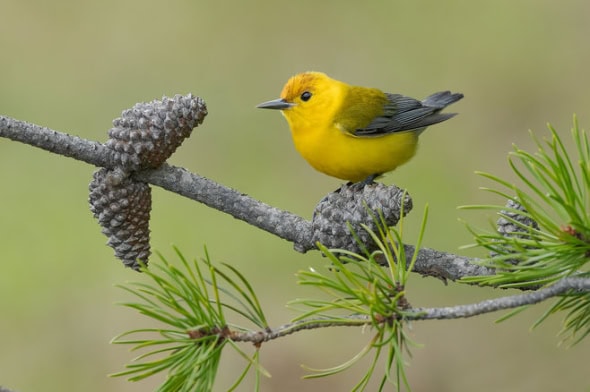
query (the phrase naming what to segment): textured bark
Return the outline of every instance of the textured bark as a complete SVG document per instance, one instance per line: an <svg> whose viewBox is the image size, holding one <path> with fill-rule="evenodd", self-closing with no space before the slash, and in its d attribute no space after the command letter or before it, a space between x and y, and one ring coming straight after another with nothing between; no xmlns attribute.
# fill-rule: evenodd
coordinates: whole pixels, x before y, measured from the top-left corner
<svg viewBox="0 0 590 392"><path fill-rule="evenodd" d="M353 250L358 250L358 244L350 234L347 224L351 223L356 232L361 224L374 225L374 219L381 207L385 207L387 224L395 224L403 212L407 213L412 206L408 195L398 188L370 184L368 189L356 192L345 185L340 191L326 196L316 208L317 219L312 222L289 212L278 209L225 186L181 168L164 164L155 169L143 169L130 174L133 179L158 186L209 206L293 243L296 250L301 252L316 249L316 240ZM85 162L97 166L112 169L120 168L120 157L106 145L0 115L0 136ZM494 271L474 264L470 258L425 248L420 248L414 271L422 275L438 277L443 280L455 280L464 276L487 275ZM412 256L415 248L406 246L408 261ZM368 238L363 237L369 249ZM367 205L372 213L367 213ZM345 205L345 211L340 210Z"/></svg>

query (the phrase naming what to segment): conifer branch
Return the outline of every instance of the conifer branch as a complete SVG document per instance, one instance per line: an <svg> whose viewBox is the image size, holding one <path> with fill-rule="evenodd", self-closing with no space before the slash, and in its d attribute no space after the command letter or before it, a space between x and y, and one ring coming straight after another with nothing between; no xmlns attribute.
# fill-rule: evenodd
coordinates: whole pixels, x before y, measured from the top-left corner
<svg viewBox="0 0 590 392"><path fill-rule="evenodd" d="M560 296L567 293L590 293L590 278L567 277L562 279L550 286L539 290L511 296L497 298L486 300L473 304L436 308L413 308L414 315L407 318L417 320L446 319L452 319L472 317L501 310L512 309L523 306L537 304L550 298Z"/></svg>
<svg viewBox="0 0 590 392"><path fill-rule="evenodd" d="M590 278L567 277L548 287L532 292L486 300L477 303L445 307L427 308L410 308L403 314L403 319L409 321L413 320L456 319L473 317L502 310L514 309L523 306L536 304L567 293L590 293ZM222 336L236 342L249 342L256 345L305 330L336 327L356 327L366 325L370 325L374 322L368 315L350 315L337 318L322 317L300 320L273 328L267 328L263 330L242 332L236 331L225 332Z"/></svg>
<svg viewBox="0 0 590 392"><path fill-rule="evenodd" d="M233 189L178 167L164 163L156 169L145 169L136 171L131 175L137 180L155 185L204 204L241 220L293 243L296 250L303 252L316 248L312 223L297 215L271 206ZM119 164L112 150L108 148L104 144L63 133L23 121L0 115L0 136L93 165L115 170ZM466 276L476 276L493 274L493 269L473 264L475 260L449 253L437 251L432 249L421 248L413 271L426 276L434 276L444 280L456 280ZM408 258L412 258L414 247L407 245Z"/></svg>

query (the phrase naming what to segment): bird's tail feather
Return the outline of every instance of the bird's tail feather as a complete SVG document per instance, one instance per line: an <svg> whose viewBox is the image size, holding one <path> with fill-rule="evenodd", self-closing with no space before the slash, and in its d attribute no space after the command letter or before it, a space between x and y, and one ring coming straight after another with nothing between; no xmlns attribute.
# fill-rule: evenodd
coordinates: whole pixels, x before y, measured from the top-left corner
<svg viewBox="0 0 590 392"><path fill-rule="evenodd" d="M436 108L440 110L457 101L463 98L463 94L459 93L452 93L449 91L441 91L443 92L438 92L431 95L424 99L421 103L425 106Z"/></svg>

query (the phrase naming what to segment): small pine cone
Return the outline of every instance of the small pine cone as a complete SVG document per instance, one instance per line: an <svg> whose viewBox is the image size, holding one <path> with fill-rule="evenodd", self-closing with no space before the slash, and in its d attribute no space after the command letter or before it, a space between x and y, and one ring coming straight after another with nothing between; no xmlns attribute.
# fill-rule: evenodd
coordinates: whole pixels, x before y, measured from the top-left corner
<svg viewBox="0 0 590 392"><path fill-rule="evenodd" d="M501 216L497 221L497 232L505 236L518 235L518 233L524 233L528 232L527 226L534 229L539 229L537 222L536 222L526 215L520 214L510 210L503 210L500 212ZM527 213L526 209L520 204L514 200L508 199L506 207L511 209L515 209ZM514 220L525 226L525 227L520 226L509 220L510 219Z"/></svg>
<svg viewBox="0 0 590 392"><path fill-rule="evenodd" d="M336 191L329 194L316 206L312 222L313 242L319 242L329 248L345 249L359 253L361 249L352 235L348 226L349 223L355 234L370 252L376 247L371 245L373 242L369 234L361 227L362 223L375 232L377 228L376 221L380 223L380 212L388 226L394 226L399 221L403 205L403 213L407 214L412 208L412 202L410 196L401 189L393 185L389 186L379 183L373 183L360 188L358 184L346 184Z"/></svg>
<svg viewBox="0 0 590 392"><path fill-rule="evenodd" d="M102 168L94 172L93 179L89 186L90 193L89 200L93 216L97 218L104 234L108 237L108 245L114 249L116 257L123 261L124 265L138 271L140 267L138 260L147 265L150 254L149 231L149 222L151 206L151 189L148 184L131 180L126 173L119 169L113 170Z"/></svg>
<svg viewBox="0 0 590 392"><path fill-rule="evenodd" d="M131 108L123 111L121 117L114 120L113 127L109 132L109 139L106 144L114 153L115 159L121 167L131 171L148 168L157 168L168 159L171 155L191 133L194 128L201 124L207 114L207 109L205 103L201 98L189 94L185 96L177 95L173 98L163 97L161 101L157 100L147 103L138 103Z"/></svg>
<svg viewBox="0 0 590 392"><path fill-rule="evenodd" d="M539 228L538 223L526 215L527 211L520 203L512 199L507 199L506 207L511 209L511 210L502 210L496 224L498 233L505 237L528 237L528 233L530 229L538 230ZM518 264L519 260L514 259L512 260L506 260L512 264ZM491 251L490 256L495 257L499 252ZM512 210L512 209L524 212L522 214L518 213ZM518 222L522 225L517 225L514 221Z"/></svg>

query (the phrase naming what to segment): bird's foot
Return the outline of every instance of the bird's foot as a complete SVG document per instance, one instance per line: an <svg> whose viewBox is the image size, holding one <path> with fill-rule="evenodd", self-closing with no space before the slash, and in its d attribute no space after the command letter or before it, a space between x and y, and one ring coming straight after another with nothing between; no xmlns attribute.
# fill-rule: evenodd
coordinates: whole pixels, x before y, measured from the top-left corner
<svg viewBox="0 0 590 392"><path fill-rule="evenodd" d="M381 174L377 173L375 174L369 175L368 177L361 181L353 183L354 182L349 182L345 185L356 191L362 191L363 188L368 185L374 184L375 182L374 180L380 176Z"/></svg>

